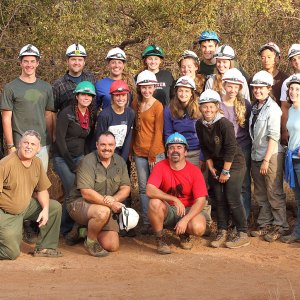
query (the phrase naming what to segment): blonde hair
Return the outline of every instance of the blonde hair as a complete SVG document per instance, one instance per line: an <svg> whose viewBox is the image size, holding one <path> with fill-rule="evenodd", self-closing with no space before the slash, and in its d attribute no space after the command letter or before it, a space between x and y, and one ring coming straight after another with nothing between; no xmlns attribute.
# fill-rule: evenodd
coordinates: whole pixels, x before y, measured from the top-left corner
<svg viewBox="0 0 300 300"><path fill-rule="evenodd" d="M216 66L215 71L215 77L213 83L213 87L211 88L219 93L222 93L223 89L224 91L223 84L222 80L223 74L221 74L217 68ZM229 69L234 68L234 60L230 60L230 65Z"/></svg>
<svg viewBox="0 0 300 300"><path fill-rule="evenodd" d="M234 108L236 116L237 124L238 122L239 126L244 127L245 125L246 117L245 119L246 113L246 107L245 100L242 95L242 88L238 93L238 94L234 101Z"/></svg>
<svg viewBox="0 0 300 300"><path fill-rule="evenodd" d="M175 89L175 95L170 102L170 110L172 117L177 118L183 118L183 117L186 111L191 119L198 119L201 115L200 109L199 108L198 99L194 90L192 90L192 95L190 99L186 108L186 109L183 108L181 103L177 95L178 86Z"/></svg>

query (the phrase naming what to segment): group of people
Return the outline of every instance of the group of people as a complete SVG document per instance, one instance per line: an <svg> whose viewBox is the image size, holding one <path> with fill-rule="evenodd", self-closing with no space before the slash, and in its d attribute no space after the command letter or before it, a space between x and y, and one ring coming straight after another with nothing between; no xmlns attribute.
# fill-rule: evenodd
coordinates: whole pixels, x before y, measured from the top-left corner
<svg viewBox="0 0 300 300"><path fill-rule="evenodd" d="M63 235L67 244L72 245L83 239L85 248L91 256L102 257L119 248L119 235L135 236L134 227L138 219L134 210L129 210L131 185L130 181L131 163L135 161L140 199L141 234L155 234L158 254L168 254L172 252L166 242L164 227L176 230L182 249L192 249L192 236L208 235L211 224L211 204L216 209L217 233L210 242L211 247L217 248L223 246L233 249L250 245L248 225L253 197L259 205L257 229L250 232L251 237L262 236L268 243L280 239L287 243L300 241L300 209L294 231L290 232L286 216L286 201L283 189L283 173L295 193L296 202L300 205L300 135L299 119L300 91L300 44L292 44L288 56L295 73L289 77L278 69L281 49L270 41L258 50L263 69L250 78L237 62L234 49L228 45L220 45L219 35L209 30L200 34L199 42L202 60L192 50L184 50L178 61L180 77L176 81L170 72L161 68L165 55L160 46L148 45L142 53L142 70L133 78L126 70L126 53L120 48L110 49L106 56L108 76L97 81L94 75L84 70L87 54L81 44L71 44L66 51L67 72L51 85L35 77L40 57L40 51L31 44L24 46L19 53L21 76L4 86L0 105L7 156L0 161L0 259L14 259L19 255L23 229L23 241L32 242L32 227L39 226L34 256L58 257L63 254L57 249L59 236ZM64 192L62 208L57 201L49 200L47 171L50 145L54 168L61 180ZM123 214L127 222L121 231L119 214ZM254 184L254 195L251 195L251 177Z"/></svg>

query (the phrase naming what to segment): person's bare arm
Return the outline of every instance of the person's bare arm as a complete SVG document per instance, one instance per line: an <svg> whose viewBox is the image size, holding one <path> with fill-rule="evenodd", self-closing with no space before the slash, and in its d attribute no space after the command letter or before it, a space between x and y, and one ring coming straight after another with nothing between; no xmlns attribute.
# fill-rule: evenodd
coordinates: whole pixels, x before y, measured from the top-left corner
<svg viewBox="0 0 300 300"><path fill-rule="evenodd" d="M286 145L288 144L288 131L286 127L286 125L288 118L288 111L291 105L286 101L281 101L281 108L282 112L281 121L281 144Z"/></svg>
<svg viewBox="0 0 300 300"><path fill-rule="evenodd" d="M45 111L45 118L47 131L48 135L50 137L50 141L52 144L53 138L53 112L51 111Z"/></svg>
<svg viewBox="0 0 300 300"><path fill-rule="evenodd" d="M3 110L5 111L2 111L2 121L4 137L8 146L14 144L13 140L12 129L12 111L7 110ZM14 148L8 149L8 154L12 153L12 152L16 151L16 147L12 147Z"/></svg>

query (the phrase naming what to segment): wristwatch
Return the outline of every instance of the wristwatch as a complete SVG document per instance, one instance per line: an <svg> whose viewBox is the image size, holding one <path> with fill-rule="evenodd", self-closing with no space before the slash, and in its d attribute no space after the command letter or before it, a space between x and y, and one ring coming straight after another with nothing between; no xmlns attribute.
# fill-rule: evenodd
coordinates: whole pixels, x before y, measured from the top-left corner
<svg viewBox="0 0 300 300"><path fill-rule="evenodd" d="M15 147L15 145L13 144L7 144L7 149L9 150Z"/></svg>

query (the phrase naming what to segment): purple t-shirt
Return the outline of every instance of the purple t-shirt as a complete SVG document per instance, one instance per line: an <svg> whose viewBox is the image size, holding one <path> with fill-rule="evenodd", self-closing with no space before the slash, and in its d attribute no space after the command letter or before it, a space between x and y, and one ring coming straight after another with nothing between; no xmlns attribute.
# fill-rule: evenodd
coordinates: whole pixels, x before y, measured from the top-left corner
<svg viewBox="0 0 300 300"><path fill-rule="evenodd" d="M225 105L222 101L221 106L220 106L224 113L224 115L227 119L233 123L234 127L235 135L238 143L241 148L245 148L251 144L251 140L249 132L249 119L251 112L251 104L247 101L245 101L246 109L246 121L244 127L242 127L237 123L235 111L234 106L229 106Z"/></svg>

